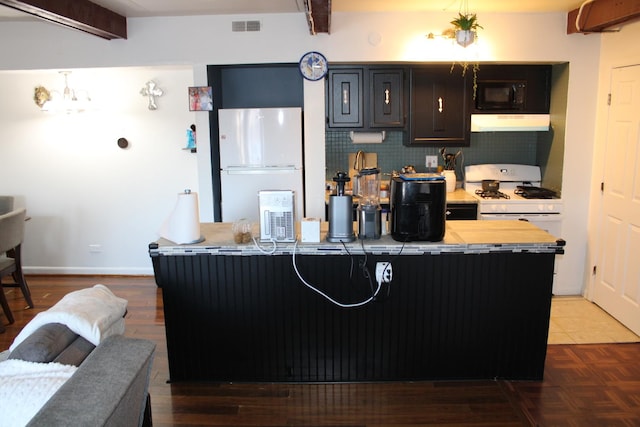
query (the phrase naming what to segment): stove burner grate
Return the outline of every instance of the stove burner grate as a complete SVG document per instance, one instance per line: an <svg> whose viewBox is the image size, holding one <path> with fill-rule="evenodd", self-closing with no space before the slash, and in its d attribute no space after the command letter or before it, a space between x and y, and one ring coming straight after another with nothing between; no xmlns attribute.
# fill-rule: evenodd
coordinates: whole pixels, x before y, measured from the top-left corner
<svg viewBox="0 0 640 427"><path fill-rule="evenodd" d="M485 199L510 199L510 196L497 190L483 190L479 189L475 191L475 195L476 194Z"/></svg>
<svg viewBox="0 0 640 427"><path fill-rule="evenodd" d="M532 186L517 186L516 190L513 192L527 199L550 199L557 198L557 195L554 191L544 188Z"/></svg>

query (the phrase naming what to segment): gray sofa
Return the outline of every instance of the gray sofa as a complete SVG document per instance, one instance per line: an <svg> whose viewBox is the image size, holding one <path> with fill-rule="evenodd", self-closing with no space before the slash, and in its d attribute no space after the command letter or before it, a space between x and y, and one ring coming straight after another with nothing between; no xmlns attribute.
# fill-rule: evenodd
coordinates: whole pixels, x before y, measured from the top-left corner
<svg viewBox="0 0 640 427"><path fill-rule="evenodd" d="M10 352L6 352L0 355L8 361L12 359L43 364L54 362L62 365L78 367L70 377L44 404L28 423L27 426L88 426L152 426L150 399L148 389L151 368L155 351L155 344L148 340L129 338L119 335L112 335L106 338L96 346L61 324L51 323L42 326L29 336Z"/></svg>
<svg viewBox="0 0 640 427"><path fill-rule="evenodd" d="M152 425L150 402L148 391L148 386L155 345L152 341L129 338L119 335L114 335L101 342L86 358L71 377L47 402L28 424L28 426L131 426Z"/></svg>
<svg viewBox="0 0 640 427"><path fill-rule="evenodd" d="M98 285L69 293L51 308L39 313L19 332L9 350L0 354L0 372L4 373L0 379L0 406L8 413L7 420L13 424L50 427L61 426L152 426L150 399L148 389L152 364L156 346L153 341L124 337L124 323L127 301L114 295L106 286ZM31 400L24 401L22 396L29 396Z"/></svg>

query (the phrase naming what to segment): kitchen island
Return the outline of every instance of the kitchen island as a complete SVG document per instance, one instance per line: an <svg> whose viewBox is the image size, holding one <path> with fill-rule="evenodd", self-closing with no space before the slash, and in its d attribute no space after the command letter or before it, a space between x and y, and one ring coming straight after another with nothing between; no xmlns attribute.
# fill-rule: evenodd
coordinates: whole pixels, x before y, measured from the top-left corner
<svg viewBox="0 0 640 427"><path fill-rule="evenodd" d="M541 380L544 372L555 254L562 253L565 242L523 221L450 221L443 242L395 242L389 235L377 240L359 240L349 243L278 243L274 249L270 243L235 244L229 223L202 224L203 243L178 245L162 239L149 245L157 283L162 287L170 373L170 381L268 381L305 382L494 379ZM352 308L343 307L368 301L378 288L375 278L376 262L391 262L392 283L382 285L371 302Z"/></svg>

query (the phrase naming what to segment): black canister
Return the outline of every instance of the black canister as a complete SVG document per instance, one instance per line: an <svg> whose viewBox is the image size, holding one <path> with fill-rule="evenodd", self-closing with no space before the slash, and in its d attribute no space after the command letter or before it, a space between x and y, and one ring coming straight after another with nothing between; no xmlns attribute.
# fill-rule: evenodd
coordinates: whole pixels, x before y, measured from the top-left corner
<svg viewBox="0 0 640 427"><path fill-rule="evenodd" d="M390 210L389 219L391 236L394 240L403 242L416 241L439 241L443 240L445 233L446 205L446 184L443 176L436 174L401 174L391 178Z"/></svg>

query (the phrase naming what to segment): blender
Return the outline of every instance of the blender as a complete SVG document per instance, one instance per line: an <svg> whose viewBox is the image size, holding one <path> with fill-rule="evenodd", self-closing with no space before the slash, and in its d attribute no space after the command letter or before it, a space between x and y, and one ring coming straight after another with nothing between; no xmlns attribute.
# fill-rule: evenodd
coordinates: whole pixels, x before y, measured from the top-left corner
<svg viewBox="0 0 640 427"><path fill-rule="evenodd" d="M355 234L353 228L353 196L345 194L345 183L351 180L347 173L343 172L337 172L335 177L333 177L333 181L337 183L336 195L329 195L329 229L327 235L327 241L332 242L351 242L355 240Z"/></svg>
<svg viewBox="0 0 640 427"><path fill-rule="evenodd" d="M361 169L356 179L358 180L358 194L359 202L357 210L358 224L358 235L360 239L379 239L381 235L381 223L380 188L380 169L373 167Z"/></svg>

